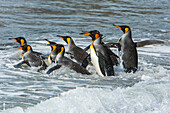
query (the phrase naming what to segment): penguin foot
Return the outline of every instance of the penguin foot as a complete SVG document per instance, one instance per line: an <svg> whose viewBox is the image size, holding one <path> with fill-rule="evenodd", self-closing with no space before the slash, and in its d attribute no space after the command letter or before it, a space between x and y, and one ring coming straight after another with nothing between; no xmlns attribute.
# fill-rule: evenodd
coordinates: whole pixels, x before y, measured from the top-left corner
<svg viewBox="0 0 170 113"><path fill-rule="evenodd" d="M137 70L137 68L135 67L133 68L128 68L124 70L126 73L131 73L133 71L134 74Z"/></svg>

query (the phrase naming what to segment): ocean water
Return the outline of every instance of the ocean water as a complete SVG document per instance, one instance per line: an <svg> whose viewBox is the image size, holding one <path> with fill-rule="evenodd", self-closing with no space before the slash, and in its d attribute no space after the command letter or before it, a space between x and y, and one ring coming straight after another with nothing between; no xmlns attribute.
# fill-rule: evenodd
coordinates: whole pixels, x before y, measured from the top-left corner
<svg viewBox="0 0 170 113"><path fill-rule="evenodd" d="M92 1L88 0L33 0L1 0L0 3L0 84L0 112L5 113L88 113L170 113L170 28L170 0L121 0L117 1L103 0L96 0ZM131 73L125 73L120 65L114 68L116 76L110 77L99 77L92 66L88 66L88 70L93 74L90 76L80 74L63 67L48 75L45 70L40 73L36 71L38 69L24 66L21 68L14 68L13 65L19 62L21 51L13 47L18 45L18 43L7 39L23 36L27 39L28 44L32 46L33 50L41 52L45 54L49 54L51 49L47 44L46 39L65 45L67 51L67 46L64 41L55 35L70 35L79 47L84 48L91 43L91 37L79 35L82 31L99 30L104 36L103 40L105 43L110 42L116 42L123 33L117 28L112 25L113 23L119 25L129 25L132 30L132 34L134 42L146 40L160 40L165 42L165 44L157 45L152 45L137 49L138 51L139 69L135 74ZM117 54L117 50L113 48L112 50Z"/></svg>

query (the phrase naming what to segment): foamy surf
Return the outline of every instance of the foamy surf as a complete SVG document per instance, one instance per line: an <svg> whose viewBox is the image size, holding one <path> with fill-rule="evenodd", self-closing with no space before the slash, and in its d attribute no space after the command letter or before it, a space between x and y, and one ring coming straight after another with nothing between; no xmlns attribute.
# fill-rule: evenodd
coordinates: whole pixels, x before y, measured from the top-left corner
<svg viewBox="0 0 170 113"><path fill-rule="evenodd" d="M168 70L167 70L160 66L156 67L154 67L150 69L144 69L144 71L137 72L136 74L123 74L118 77L113 78L112 76L110 79L118 79L121 80L116 83L119 87L115 87L116 86L111 87L106 85L105 87L100 87L100 85L98 85L99 88L95 87L91 87L90 84L82 87L77 87L73 89L66 92L61 93L58 97L54 97L46 100L47 101L42 101L36 105L26 108L17 107L10 109L5 110L5 102L4 105L4 110L0 113L81 113L103 113L112 112L110 113L124 112L128 113L135 112L161 113L163 112L168 113L170 110L169 105L170 107L170 81L169 83L170 77L169 78L170 71ZM130 86L129 87L127 83L124 87L119 86L122 80L122 82L125 81L132 82L136 79L140 79L140 83L139 81L134 84L135 85ZM105 78L105 80L109 79L109 78Z"/></svg>

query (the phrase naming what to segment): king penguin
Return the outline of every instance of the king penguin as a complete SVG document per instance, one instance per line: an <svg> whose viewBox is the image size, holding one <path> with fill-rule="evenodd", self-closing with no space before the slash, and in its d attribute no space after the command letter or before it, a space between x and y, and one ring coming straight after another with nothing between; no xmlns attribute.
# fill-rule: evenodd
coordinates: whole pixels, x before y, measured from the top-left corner
<svg viewBox="0 0 170 113"><path fill-rule="evenodd" d="M95 68L95 69L99 76L103 76L102 77L107 75L107 72L105 71L107 71L105 67L107 64L104 64L108 62L105 61L105 59L101 52L97 51L96 50L95 46L92 44L94 43L91 44L89 50L90 48L90 53L86 58L82 64L83 67L86 67L87 66L89 62L93 62L92 63Z"/></svg>
<svg viewBox="0 0 170 113"><path fill-rule="evenodd" d="M36 67L41 66L40 70L39 68L38 71L45 70L47 66L43 60L41 59L42 58L34 54L31 46L29 45L23 45L25 46L15 47L16 48L21 49L25 52L24 53L22 56L22 61L16 65L13 66L17 68L19 67L23 64L25 63L26 64L31 67Z"/></svg>
<svg viewBox="0 0 170 113"><path fill-rule="evenodd" d="M56 66L55 66L51 68L47 71L47 74L49 74L53 71L60 68L62 66L68 67L69 68L77 72L78 73L90 75L90 72L87 70L82 66L68 58L64 56L65 50L64 46L61 44L50 44L50 45L53 49L52 48L52 52L56 52L56 55L55 60Z"/></svg>
<svg viewBox="0 0 170 113"><path fill-rule="evenodd" d="M103 45L104 43L102 41L102 36L104 35L100 34L101 33L97 30L93 30L93 31L81 33L79 34L87 35L91 37L92 38L92 42L96 50L97 51L101 53L103 55L105 60L103 61L107 62L104 64L108 64L103 67L105 67L107 71L105 72L107 72L106 76L114 76L114 67L112 66L117 65L118 65L118 59L119 57L110 50L110 49Z"/></svg>
<svg viewBox="0 0 170 113"><path fill-rule="evenodd" d="M132 32L129 26L124 25L120 26L118 26L114 24L112 25L115 26L123 31L124 33L120 38L118 42L118 43L111 42L106 44L103 44L108 47L113 47L118 48L119 51L122 51L123 55L122 56L123 64L125 71L125 72L129 72L133 71L134 74L137 71L138 67L138 59L137 48L139 47L143 47L148 45L159 44L164 44L164 42L163 41L155 40L148 40L137 42L133 42L132 37Z"/></svg>
<svg viewBox="0 0 170 113"><path fill-rule="evenodd" d="M132 33L130 27L125 25L120 26L114 25L118 28L120 29L125 33L120 37L119 42L120 46L119 50L122 51L123 55L122 53L123 66L125 70L125 72L126 72L130 73L132 70L134 74L137 71L138 67L138 56L136 46L137 45L133 42L132 37Z"/></svg>
<svg viewBox="0 0 170 113"><path fill-rule="evenodd" d="M19 46L27 45L27 42L25 38L23 37L18 37L16 38L9 38L9 40L13 40L19 43L21 45Z"/></svg>
<svg viewBox="0 0 170 113"><path fill-rule="evenodd" d="M27 45L27 42L25 38L23 37L18 37L16 38L9 38L9 40L13 40L19 43L21 47L22 46ZM31 52L36 55L38 56L43 54L42 53L34 51ZM22 55L24 52L23 50Z"/></svg>
<svg viewBox="0 0 170 113"><path fill-rule="evenodd" d="M81 48L75 45L74 41L73 40L70 36L64 36L56 35L59 37L63 39L68 45L68 52L67 53L73 56L74 59L80 64L82 64L83 60L87 57L88 53L84 50Z"/></svg>
<svg viewBox="0 0 170 113"><path fill-rule="evenodd" d="M48 56L48 62L51 64L55 62L55 57L57 56L57 52L55 51L58 49L52 48L54 47L50 45L58 45L54 42L48 40L48 39L44 39L49 43L47 44L51 46L51 52Z"/></svg>

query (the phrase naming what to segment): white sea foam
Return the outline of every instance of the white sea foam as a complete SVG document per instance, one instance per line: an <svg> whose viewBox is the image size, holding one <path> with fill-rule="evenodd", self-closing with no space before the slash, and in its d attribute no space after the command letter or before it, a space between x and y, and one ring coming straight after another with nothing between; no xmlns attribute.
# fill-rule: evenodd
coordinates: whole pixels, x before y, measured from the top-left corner
<svg viewBox="0 0 170 113"><path fill-rule="evenodd" d="M126 77L121 78L125 80L126 80L132 77L133 76L134 78L138 77L142 78L140 79L142 80L131 87L126 87L124 88L118 87L114 89L110 88L101 88L79 87L75 88L77 89L70 90L66 92L62 92L60 96L51 98L45 101L42 101L36 105L25 109L20 107L16 107L14 108L5 110L0 113L81 113L105 113L109 112L114 113L123 112L130 113L134 112L139 113L146 112L151 113L168 113L170 110L169 105L170 107L170 75L169 77L170 71L168 70L167 70L160 66L157 67L153 67L152 69L148 69L144 68L144 71L140 71L133 75L134 74L126 74Z"/></svg>
<svg viewBox="0 0 170 113"><path fill-rule="evenodd" d="M157 83L153 84L145 84L141 83L137 84L133 87L123 88L118 88L114 90L103 89L99 88L77 88L73 90L66 92L62 93L61 96L52 98L48 100L42 102L32 107L25 109L18 107L15 108L2 111L1 113L81 113L97 113L116 112L114 113L121 112L125 112L129 113L134 112L153 112L157 113L164 112L168 113L170 110L169 105L170 107L170 88L170 84L169 83L161 84Z"/></svg>

